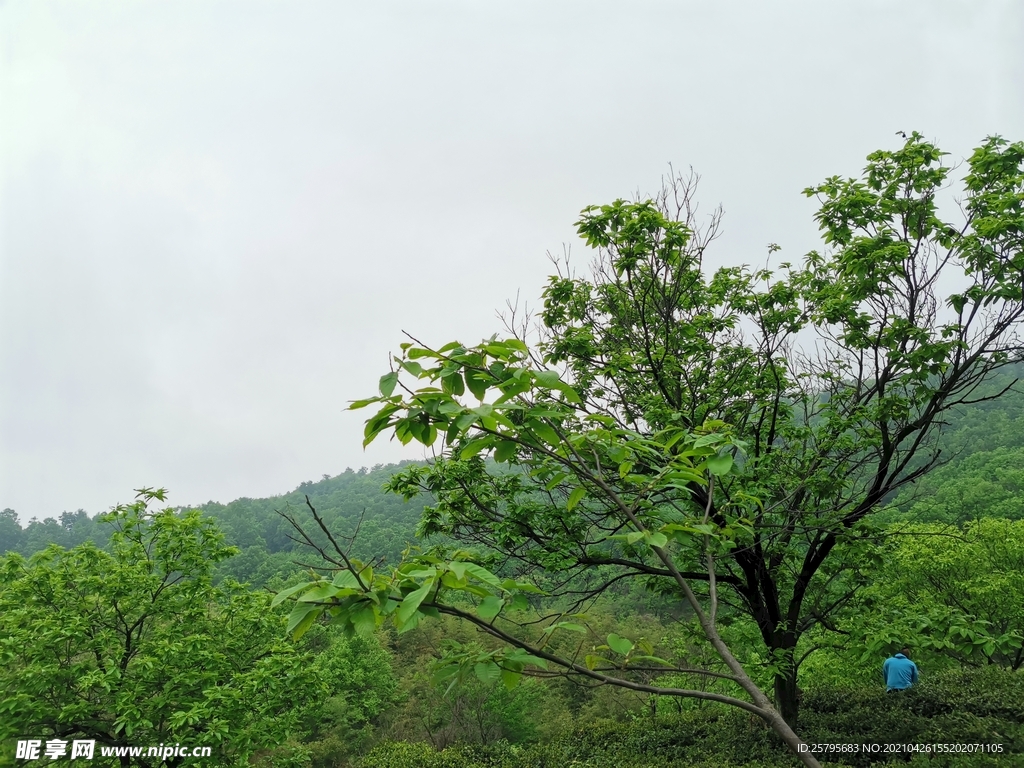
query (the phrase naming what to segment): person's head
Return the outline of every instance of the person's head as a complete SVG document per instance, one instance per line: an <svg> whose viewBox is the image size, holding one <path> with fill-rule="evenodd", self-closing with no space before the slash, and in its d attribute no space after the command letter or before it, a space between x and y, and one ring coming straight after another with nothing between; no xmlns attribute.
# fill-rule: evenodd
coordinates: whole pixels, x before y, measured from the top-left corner
<svg viewBox="0 0 1024 768"><path fill-rule="evenodd" d="M911 652L909 648L903 648L899 651L904 657L910 658L910 654Z"/></svg>

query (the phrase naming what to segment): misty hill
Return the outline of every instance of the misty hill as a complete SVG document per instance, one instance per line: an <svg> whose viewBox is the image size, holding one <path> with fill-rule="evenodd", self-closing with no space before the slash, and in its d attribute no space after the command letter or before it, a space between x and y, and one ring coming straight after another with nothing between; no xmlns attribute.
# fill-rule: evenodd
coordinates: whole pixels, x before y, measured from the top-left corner
<svg viewBox="0 0 1024 768"><path fill-rule="evenodd" d="M224 574L257 584L265 584L275 576L283 576L297 569L294 560L316 563L319 558L307 547L299 545L289 537L299 535L278 512L292 516L312 534L317 529L305 500L307 496L337 539L359 533L351 552L357 558L383 557L390 562L397 561L408 543L415 539L415 531L426 499L405 502L402 498L382 492L382 485L403 465L379 465L371 469L347 470L339 475L305 482L289 493L267 498L241 498L226 504L211 502L198 507L218 522L229 542L241 549L241 554L224 564ZM103 547L109 538L108 528L83 510L40 521L32 520L24 530L19 525L16 512L8 509L0 513L0 554L12 549L28 556L52 543L69 548L90 539Z"/></svg>

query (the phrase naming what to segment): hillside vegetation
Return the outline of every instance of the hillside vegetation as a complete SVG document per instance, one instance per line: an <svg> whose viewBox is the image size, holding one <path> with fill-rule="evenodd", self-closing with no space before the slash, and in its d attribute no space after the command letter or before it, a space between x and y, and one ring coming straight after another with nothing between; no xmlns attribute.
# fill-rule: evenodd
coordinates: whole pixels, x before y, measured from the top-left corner
<svg viewBox="0 0 1024 768"><path fill-rule="evenodd" d="M985 631L949 648L926 648L929 639L946 643L950 627L972 632L997 625L1003 635L1024 632L1024 593L1012 598L1024 584L1024 512L1019 491L1024 477L1024 394L1014 390L999 400L965 408L944 428L943 443L949 462L894 499L884 517L891 528L933 530L940 523L970 531L973 524L1002 525L997 539L1008 552L995 566L961 542L938 553L947 558L963 553L940 574L921 569L936 564L935 539L897 538L908 543L887 556L892 588L869 589L857 609L865 615L854 634L826 639L803 667L805 738L833 743L985 741L1024 756L1024 678L1008 669L1021 666L1021 656L990 649L997 664L983 655ZM465 628L448 621L402 637L389 632L348 640L327 628L308 634L298 646L319 676L319 702L305 704L290 718L292 746L319 766L361 765L365 768L558 766L684 766L791 765L783 748L757 723L713 705L693 705L601 688L581 688L561 680L529 681L513 689L472 679L448 691L449 681L435 682L430 668L450 640L479 641ZM238 580L257 592L292 583L311 551L291 538L296 533L278 511L309 523L306 496L336 534L350 536L359 528L352 554L398 562L408 544L424 544L414 536L427 498L406 501L381 489L400 467L380 466L307 482L283 496L202 505L201 511L239 552L212 566L217 580ZM599 635L614 631L651 640L668 653L685 646L692 627L655 593L623 590L589 608L587 624ZM113 526L81 511L15 528L9 510L0 522L4 549L29 556L52 544L71 549L90 541L108 548ZM877 639L889 633L900 639L916 634L924 683L906 699L896 703L877 683L877 670L890 644ZM1008 755L943 756L928 759L927 765L1011 765ZM937 618L925 631L899 623L909 597ZM844 755L841 765L876 764L861 753ZM960 611L955 601L969 596L971 613ZM21 684L8 676L5 695ZM928 588L929 579L945 585L942 591Z"/></svg>

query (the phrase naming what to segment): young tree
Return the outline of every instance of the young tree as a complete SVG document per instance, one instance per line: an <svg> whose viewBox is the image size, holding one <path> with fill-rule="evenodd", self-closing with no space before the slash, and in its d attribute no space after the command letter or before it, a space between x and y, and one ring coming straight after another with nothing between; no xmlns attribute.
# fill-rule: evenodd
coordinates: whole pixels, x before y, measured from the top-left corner
<svg viewBox="0 0 1024 768"><path fill-rule="evenodd" d="M105 746L181 745L213 747L219 765L249 765L252 755L276 753L276 764L289 764L287 751L278 751L289 739L306 701L318 690L307 662L280 638L282 618L268 610L267 597L230 584L216 588L210 581L214 564L233 554L212 522L193 512L180 516L169 510L150 512L148 502L164 499L162 491L143 491L135 504L119 507L104 519L115 526L110 553L87 543L66 551L54 545L27 560L15 552L0 560L0 743L12 745L15 738L92 739ZM122 765L176 765L183 758L157 759L144 756L119 758Z"/></svg>
<svg viewBox="0 0 1024 768"><path fill-rule="evenodd" d="M833 178L806 192L821 199L819 220L827 249L773 271L736 266L704 274L703 255L718 231L717 215L702 229L692 203L693 184L676 180L655 200L585 209L578 230L596 254L590 273L579 277L562 265L545 290L539 343L531 354L525 329L513 327L519 337L475 346L405 344L393 371L381 378L380 395L352 406L380 405L366 425L366 442L389 430L402 442L444 443L434 462L396 476L390 489L408 496L428 490L437 502L425 512L421 530L484 546L502 556L513 579L500 580L464 558L416 557L386 575L334 554L339 577L303 591L290 623L298 632L324 610L358 630L390 614L403 629L436 612L460 616L519 650L475 660L479 672L514 676L527 665L543 662L591 679L657 693L715 699L752 711L765 719L795 750L800 640L811 628L828 627L861 586L860 567L876 535L868 518L889 496L941 462L938 439L944 413L977 400L978 387L1002 366L1019 359L1024 275L1024 146L990 137L968 160L958 225L942 220L938 200L950 174L939 150L915 132L899 150L872 153L862 180ZM640 578L686 601L741 693L732 697L636 682L636 666L666 666L617 634L588 659L545 652L550 634L583 628L556 616L534 639L505 628L530 584L517 580L530 573L556 574L580 600L600 593L614 579ZM774 669L775 706L759 690L717 632L719 613L743 614L755 622ZM475 606L458 602L467 592L477 597Z"/></svg>

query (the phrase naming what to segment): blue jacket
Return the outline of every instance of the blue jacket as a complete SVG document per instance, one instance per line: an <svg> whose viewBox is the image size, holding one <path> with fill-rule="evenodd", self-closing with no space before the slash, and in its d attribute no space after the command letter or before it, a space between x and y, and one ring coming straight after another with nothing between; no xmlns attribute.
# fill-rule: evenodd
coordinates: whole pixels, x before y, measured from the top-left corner
<svg viewBox="0 0 1024 768"><path fill-rule="evenodd" d="M918 670L914 662L901 653L897 653L894 657L888 659L883 663L882 674L888 691L895 690L905 690L918 681Z"/></svg>

